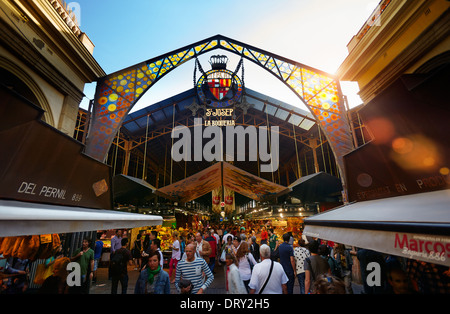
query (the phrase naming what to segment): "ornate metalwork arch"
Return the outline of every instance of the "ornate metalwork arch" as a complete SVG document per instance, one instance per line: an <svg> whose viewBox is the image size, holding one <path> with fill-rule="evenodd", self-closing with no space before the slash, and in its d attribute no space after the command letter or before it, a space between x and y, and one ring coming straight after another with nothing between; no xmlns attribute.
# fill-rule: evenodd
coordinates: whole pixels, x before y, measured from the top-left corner
<svg viewBox="0 0 450 314"><path fill-rule="evenodd" d="M339 82L335 77L324 72L263 50L220 35L209 38L137 64L106 76L98 80L94 102L92 119L86 142L86 154L100 161L104 160L116 133L127 115L137 101L158 81L167 74L182 64L203 54L218 49L222 49L238 55L251 61L265 69L285 84L302 100L312 113L330 143L343 179L345 175L342 157L354 148L353 140Z"/></svg>

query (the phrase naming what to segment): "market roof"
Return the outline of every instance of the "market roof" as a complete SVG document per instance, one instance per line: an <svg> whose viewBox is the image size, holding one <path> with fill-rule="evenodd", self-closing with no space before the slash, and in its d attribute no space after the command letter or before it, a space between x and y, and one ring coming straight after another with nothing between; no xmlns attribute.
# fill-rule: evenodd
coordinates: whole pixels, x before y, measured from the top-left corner
<svg viewBox="0 0 450 314"><path fill-rule="evenodd" d="M126 132L129 136L139 136L146 133L147 125L147 116L149 116L148 127L151 128L161 123L172 122L174 109L177 116L187 111L191 113L188 108L196 97L196 91L191 89L161 101L129 114L124 121L121 130ZM307 131L316 123L314 117L310 112L250 89L246 87L245 94L247 102L253 105L253 109L257 110L261 113L268 114L281 120L287 122Z"/></svg>
<svg viewBox="0 0 450 314"><path fill-rule="evenodd" d="M341 196L342 186L342 182L336 177L328 174L324 172L319 172L310 175L304 176L292 183L289 187L293 191L288 194L299 199L300 199L304 202L318 202L335 201Z"/></svg>
<svg viewBox="0 0 450 314"><path fill-rule="evenodd" d="M289 192L289 188L282 186L260 178L242 170L226 162L219 162L196 174L185 179L157 190L156 193L164 197L175 200L182 203L196 199L210 192L214 189L222 186L222 185L242 195L254 200L263 201L271 197L285 194Z"/></svg>
<svg viewBox="0 0 450 314"><path fill-rule="evenodd" d="M181 126L193 127L195 118L202 118L205 113L202 109L198 109L196 91L191 89L129 114L126 118L120 130L120 138L130 142L131 149L135 149L151 161L148 165L159 165L158 169L154 168L152 172L164 173L172 179L159 180L158 188L171 182L177 182L209 167L212 163L205 161L188 161L186 166L184 162L167 162L170 156L172 139L171 132L174 127ZM245 105L235 106L236 125L249 126L279 126L279 141L280 153L279 157L280 171L283 175L280 184L287 185L297 179L291 170L290 165L297 155L309 150L309 140L319 138L319 132L316 122L310 112L246 88L243 97L243 104L248 103L249 107L244 110ZM268 180L273 180L271 173L259 173L257 161L249 162L248 153L255 143L251 143L246 149L245 161L235 159L234 165L243 170ZM153 178L148 178L147 181L156 183L156 179L152 173ZM226 143L226 134L222 141ZM313 164L313 159L307 160ZM122 147L122 142L118 145Z"/></svg>

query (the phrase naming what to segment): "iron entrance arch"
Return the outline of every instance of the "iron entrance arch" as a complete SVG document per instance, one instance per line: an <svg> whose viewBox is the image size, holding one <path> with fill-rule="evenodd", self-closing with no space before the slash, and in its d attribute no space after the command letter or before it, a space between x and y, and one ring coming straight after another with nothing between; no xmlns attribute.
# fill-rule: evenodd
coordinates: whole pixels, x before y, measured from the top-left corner
<svg viewBox="0 0 450 314"><path fill-rule="evenodd" d="M326 136L332 149L341 173L341 178L345 177L343 161L343 156L351 151L354 147L339 81L331 75L313 68L220 35L217 35L121 70L106 76L98 80L94 100L93 113L86 143L85 154L103 162L113 140L123 121L140 97L160 79L180 65L198 56L216 49L222 49L238 55L253 62L270 72L292 90L305 104L309 109Z"/></svg>

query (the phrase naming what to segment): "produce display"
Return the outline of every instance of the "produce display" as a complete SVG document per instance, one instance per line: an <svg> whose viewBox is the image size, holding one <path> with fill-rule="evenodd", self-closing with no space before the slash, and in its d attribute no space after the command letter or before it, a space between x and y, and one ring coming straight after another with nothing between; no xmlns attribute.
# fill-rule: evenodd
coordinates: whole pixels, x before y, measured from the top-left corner
<svg viewBox="0 0 450 314"><path fill-rule="evenodd" d="M157 226L148 230L145 234L147 234L154 230L158 232L158 237L161 241L161 245L160 250L162 251L166 251L170 250L170 246L172 243L172 229L168 227Z"/></svg>

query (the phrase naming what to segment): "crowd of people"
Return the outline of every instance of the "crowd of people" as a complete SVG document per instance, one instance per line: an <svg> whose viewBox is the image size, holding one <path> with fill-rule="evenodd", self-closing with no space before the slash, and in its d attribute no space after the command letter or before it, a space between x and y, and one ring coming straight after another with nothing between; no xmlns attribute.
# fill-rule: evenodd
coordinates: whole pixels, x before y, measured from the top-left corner
<svg viewBox="0 0 450 314"><path fill-rule="evenodd" d="M448 293L448 284L442 285L442 280L449 277L448 269L442 266L417 262L412 260L405 261L399 258L364 249L349 248L342 244L301 236L295 239L291 232L285 232L280 238L270 226L263 226L259 229L251 229L246 232L245 227L232 227L210 226L201 230L186 230L182 233L172 229L171 256L165 271L163 254L160 249L161 241L158 237L158 232L153 230L143 238L140 233L134 242L130 244L128 237L122 237L122 230L117 230L111 240L110 260L108 270L108 275L111 282L111 294L117 294L120 283L122 293L128 293L128 266L140 272L134 287L134 294L170 294L173 286L179 294L201 294L214 282L216 271L224 270L225 286L226 292L230 294L293 294L296 280L301 294L353 294L352 284L353 264L357 260L360 265L364 293L369 294L386 293L395 294L418 293ZM38 293L89 293L90 284L96 282L99 263L103 247L103 243L99 237L93 246L90 239L84 239L80 248L74 251L71 257L64 257L60 252L51 258L53 272L42 281ZM67 265L71 262L76 262L80 265L81 284L69 287L67 283ZM381 276L379 285L368 285L366 267L371 261L381 265ZM441 276L435 286L432 280L437 278L419 279L419 274L439 271ZM24 272L20 263L16 262L8 267L8 271ZM428 266L434 267L432 271L420 269ZM410 280L414 274L419 280Z"/></svg>

